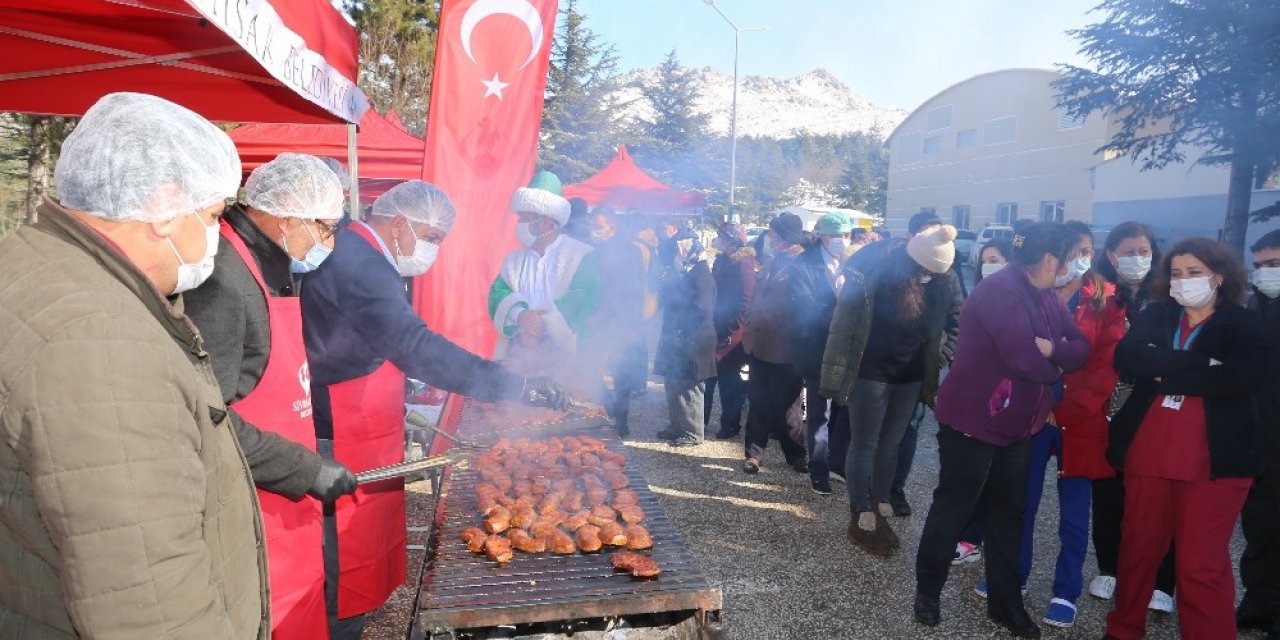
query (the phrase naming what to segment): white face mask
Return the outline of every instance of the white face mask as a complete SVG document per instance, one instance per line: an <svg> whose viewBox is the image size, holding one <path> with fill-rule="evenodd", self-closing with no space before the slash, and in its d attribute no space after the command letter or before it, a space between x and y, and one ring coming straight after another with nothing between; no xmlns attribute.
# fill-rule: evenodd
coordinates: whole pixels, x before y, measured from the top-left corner
<svg viewBox="0 0 1280 640"><path fill-rule="evenodd" d="M1090 269L1090 262L1088 258L1084 257L1080 257L1070 263L1069 264L1067 273L1060 276L1055 280L1055 287L1060 288L1066 286L1076 279L1080 277Z"/></svg>
<svg viewBox="0 0 1280 640"><path fill-rule="evenodd" d="M521 244L530 248L536 243L539 238L555 230L554 228L542 234L535 235L531 229L532 222L526 223L518 223L516 226L516 235Z"/></svg>
<svg viewBox="0 0 1280 640"><path fill-rule="evenodd" d="M414 277L422 275L428 271L438 256L439 246L417 237L411 226L407 226L415 239L415 248L413 254L406 256L401 253L398 243L396 241L396 261L398 270L403 277Z"/></svg>
<svg viewBox="0 0 1280 640"><path fill-rule="evenodd" d="M214 269L214 260L219 246L220 226L217 222L211 226L204 226L197 213L191 213L200 225L204 228L206 244L205 253L199 263L187 264L177 250L171 237L167 238L169 244L179 262L177 283L171 295L179 294L197 288L210 277Z"/></svg>
<svg viewBox="0 0 1280 640"><path fill-rule="evenodd" d="M1264 295L1273 299L1280 296L1280 268L1268 267L1255 269L1252 278L1254 286Z"/></svg>
<svg viewBox="0 0 1280 640"><path fill-rule="evenodd" d="M1126 282L1132 284L1138 284L1142 282L1150 271L1152 264L1152 256L1126 256L1118 258L1116 267L1118 275Z"/></svg>
<svg viewBox="0 0 1280 640"><path fill-rule="evenodd" d="M1202 308L1213 301L1215 292L1211 282L1211 277L1204 276L1172 280L1170 284L1170 295L1182 306L1195 309Z"/></svg>
<svg viewBox="0 0 1280 640"><path fill-rule="evenodd" d="M843 237L829 237L828 242L825 249L828 254L833 257L843 259L846 254L849 247L849 240Z"/></svg>
<svg viewBox="0 0 1280 640"><path fill-rule="evenodd" d="M292 259L291 264L291 272L296 274L307 273L316 270L330 254L332 250L320 241L311 230L310 224L303 223L314 243L302 260ZM285 250L288 254L287 237L282 236Z"/></svg>
<svg viewBox="0 0 1280 640"><path fill-rule="evenodd" d="M981 266L981 271L983 278L989 277L1002 269L1006 265L1003 263L983 263Z"/></svg>

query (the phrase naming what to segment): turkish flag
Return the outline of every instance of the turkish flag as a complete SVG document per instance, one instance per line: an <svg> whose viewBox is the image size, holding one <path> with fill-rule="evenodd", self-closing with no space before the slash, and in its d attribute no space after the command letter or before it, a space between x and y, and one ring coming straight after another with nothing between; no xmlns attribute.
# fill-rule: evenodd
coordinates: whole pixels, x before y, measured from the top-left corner
<svg viewBox="0 0 1280 640"><path fill-rule="evenodd" d="M426 136L423 179L442 188L457 208L457 219L442 246L436 263L428 273L415 279L414 304L430 328L477 354L490 356L497 336L488 313L487 294L505 255L517 246L514 234L516 218L508 206L514 190L527 184L533 173L558 0L444 0L442 11Z"/></svg>

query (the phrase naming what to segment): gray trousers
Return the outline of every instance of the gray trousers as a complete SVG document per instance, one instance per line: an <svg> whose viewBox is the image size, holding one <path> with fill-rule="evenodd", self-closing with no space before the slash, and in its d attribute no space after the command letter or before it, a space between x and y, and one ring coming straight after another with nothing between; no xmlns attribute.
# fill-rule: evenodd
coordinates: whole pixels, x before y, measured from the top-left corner
<svg viewBox="0 0 1280 640"><path fill-rule="evenodd" d="M878 503L887 502L898 464L899 447L921 393L922 383L890 384L860 378L856 381L848 406L850 426L850 442L846 456L845 467L851 510L856 512L871 511L871 501Z"/></svg>
<svg viewBox="0 0 1280 640"><path fill-rule="evenodd" d="M340 571L338 549L337 521L333 503L326 503L323 508L323 559L325 571L325 594L330 640L359 640L362 635L365 619L364 615L341 619L337 618L338 584ZM317 451L323 459L333 459L333 444L331 440L321 439L317 441Z"/></svg>
<svg viewBox="0 0 1280 640"><path fill-rule="evenodd" d="M705 414L705 394L706 384L704 380L687 380L667 376L664 380L664 385L672 431L695 438L700 442L704 440Z"/></svg>

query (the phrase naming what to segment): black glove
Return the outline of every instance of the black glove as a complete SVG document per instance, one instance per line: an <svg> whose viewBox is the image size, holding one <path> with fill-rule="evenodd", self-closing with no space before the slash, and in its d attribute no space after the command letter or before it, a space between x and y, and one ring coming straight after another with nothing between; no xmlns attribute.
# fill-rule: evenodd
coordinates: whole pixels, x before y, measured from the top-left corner
<svg viewBox="0 0 1280 640"><path fill-rule="evenodd" d="M327 459L322 459L320 469L308 492L312 496L324 502L333 502L342 496L354 493L357 487L357 479L346 467L335 461Z"/></svg>
<svg viewBox="0 0 1280 640"><path fill-rule="evenodd" d="M566 389L548 377L536 377L526 379L522 395L522 400L525 404L548 407L557 410L564 410L569 402L569 395Z"/></svg>

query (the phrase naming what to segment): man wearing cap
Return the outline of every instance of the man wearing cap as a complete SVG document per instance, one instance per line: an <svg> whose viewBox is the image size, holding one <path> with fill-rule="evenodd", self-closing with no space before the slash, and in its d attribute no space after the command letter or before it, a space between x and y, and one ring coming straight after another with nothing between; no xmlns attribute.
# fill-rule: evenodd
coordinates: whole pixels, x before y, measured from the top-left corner
<svg viewBox="0 0 1280 640"><path fill-rule="evenodd" d="M746 384L742 377L742 369L749 362L742 345L743 331L751 306L759 266L753 249L747 245L745 232L740 224L725 221L720 227L713 245L717 252L712 268L716 297L713 319L717 336L716 359L717 376L709 380L706 388L704 426L709 426L715 392L719 387L721 410L720 426L714 437L722 440L735 438L742 431L742 414L746 400Z"/></svg>
<svg viewBox="0 0 1280 640"><path fill-rule="evenodd" d="M803 379L805 394L806 443L812 491L820 495L830 495L829 433L834 430L836 409L819 391L823 355L838 293L844 282L843 264L850 252L850 237L853 226L852 220L843 212L833 211L820 218L814 227L817 241L800 256L799 261L810 284L805 288L811 295L796 306L796 369ZM839 458L835 466L842 466L843 458Z"/></svg>
<svg viewBox="0 0 1280 640"><path fill-rule="evenodd" d="M765 265L756 286L754 298L743 336L744 351L749 355L748 412L745 439L745 458L742 468L745 473L754 474L760 471L770 437L778 439L788 465L801 474L808 472L803 433L794 432L788 427L787 410L798 400L804 382L796 370L797 330L795 308L804 300L811 298L810 283L798 259L812 240L804 230L800 217L784 212L770 222L766 240L774 255Z"/></svg>
<svg viewBox="0 0 1280 640"><path fill-rule="evenodd" d="M535 176L529 187L516 189L510 207L518 216L516 235L522 246L507 255L489 292L489 312L500 337L497 353L517 370L534 373L545 373L555 370L567 373L573 370L573 356L590 317L598 305L601 285L598 262L591 246L568 236L562 232L570 217L571 205L561 195L561 183L553 173L542 171ZM591 381L579 380L577 386L588 385Z"/></svg>
<svg viewBox="0 0 1280 640"><path fill-rule="evenodd" d="M0 396L0 638L268 638L270 631L261 523L249 469L233 433L202 335L183 311L182 294L209 278L219 244L218 219L240 184L240 163L229 136L191 111L151 95L108 94L88 110L63 145L54 176L60 201L44 199L37 219L0 243Z"/></svg>
<svg viewBox="0 0 1280 640"><path fill-rule="evenodd" d="M562 408L566 398L562 388L547 379L527 379L468 352L428 328L406 299L404 279L419 276L429 270L456 215L453 205L439 188L420 181L409 181L393 187L374 202L369 222L354 221L336 235L333 252L307 278L301 294L304 338L310 369L316 435L321 455L334 458L357 473L403 461L405 374L429 385L485 401L538 401ZM329 606L331 638L359 638L365 615L381 606L405 577L405 512L402 480L389 480L362 486L354 495L325 506L326 598Z"/></svg>
<svg viewBox="0 0 1280 640"><path fill-rule="evenodd" d="M303 340L298 276L318 268L332 248L334 228L342 214L343 194L334 172L315 156L286 153L255 169L245 185L244 205L229 208L222 220L216 270L207 282L185 296L189 315L202 332L224 400L231 409L232 422L258 487L269 561L273 634L282 638L323 638L327 634L322 553L322 501L330 502L355 490L355 478L343 465L317 456L312 410L310 377Z"/></svg>

